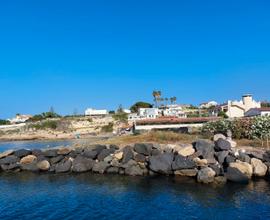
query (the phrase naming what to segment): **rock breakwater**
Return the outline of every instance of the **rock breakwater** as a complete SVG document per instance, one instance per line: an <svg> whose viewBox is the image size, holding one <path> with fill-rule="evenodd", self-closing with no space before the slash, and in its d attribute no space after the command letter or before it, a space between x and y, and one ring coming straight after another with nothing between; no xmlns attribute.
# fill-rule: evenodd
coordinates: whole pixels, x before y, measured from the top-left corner
<svg viewBox="0 0 270 220"><path fill-rule="evenodd" d="M45 173L75 173L90 172L105 174L105 173L135 176L158 175L167 175L186 176L197 179L199 183L210 183L223 184L228 181L239 182L247 182L254 177L259 178L269 176L270 168L270 151L244 150L235 147L235 142L222 135L215 135L214 142L205 140L198 140L191 144L180 144L174 145L170 144L166 145L146 143L139 143L132 145L119 148L117 145L96 145L85 147L79 147L73 148L69 147L40 150L33 150L23 149L14 151L10 150L0 154L0 172L19 172L24 171Z"/></svg>

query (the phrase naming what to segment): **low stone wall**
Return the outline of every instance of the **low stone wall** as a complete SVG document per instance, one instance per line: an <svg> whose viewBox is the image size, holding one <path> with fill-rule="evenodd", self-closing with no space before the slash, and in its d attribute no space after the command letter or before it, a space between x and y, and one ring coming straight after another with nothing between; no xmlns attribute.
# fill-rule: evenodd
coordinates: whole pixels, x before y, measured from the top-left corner
<svg viewBox="0 0 270 220"><path fill-rule="evenodd" d="M24 171L58 173L65 173L72 172L76 173L87 172L93 172L102 174L106 173L135 176L154 175L172 175L187 176L196 178L198 182L205 183L215 183L222 184L227 181L242 182L247 182L253 177L264 177L269 175L270 163L270 151L262 151L264 152L252 151L248 152L241 150L236 150L234 142L222 135L215 135L214 142L203 140L197 140L193 144L177 145L164 145L144 143L140 143L119 149L119 147L114 145L107 146L103 145L96 145L80 148L64 148L41 150L29 150L23 149L14 151L10 150L0 154L0 172L17 172Z"/></svg>

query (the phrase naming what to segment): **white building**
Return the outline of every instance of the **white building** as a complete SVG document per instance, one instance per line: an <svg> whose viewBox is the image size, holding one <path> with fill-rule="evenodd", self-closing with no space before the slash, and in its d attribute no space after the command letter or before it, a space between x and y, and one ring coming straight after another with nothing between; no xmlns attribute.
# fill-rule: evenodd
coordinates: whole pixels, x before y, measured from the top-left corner
<svg viewBox="0 0 270 220"><path fill-rule="evenodd" d="M254 100L253 101L252 95L248 94L242 96L242 100L240 101L227 101L229 102L225 105L221 106L221 110L225 112L228 116L230 118L244 117L245 113L251 109L254 108L261 108L261 103Z"/></svg>
<svg viewBox="0 0 270 220"><path fill-rule="evenodd" d="M208 109L208 108L217 106L219 104L215 101L208 101L210 102L202 103L200 104L200 108L203 109Z"/></svg>
<svg viewBox="0 0 270 220"><path fill-rule="evenodd" d="M183 110L181 106L177 105L169 105L167 106L162 109L161 110L161 114L164 116L169 117L186 118L187 116L185 112Z"/></svg>
<svg viewBox="0 0 270 220"><path fill-rule="evenodd" d="M85 110L85 115L88 116L104 116L108 115L108 111L106 110L98 110L90 108L89 108Z"/></svg>
<svg viewBox="0 0 270 220"><path fill-rule="evenodd" d="M159 109L157 108L139 108L139 109L138 113L132 113L128 115L128 120L131 121L141 120L150 119L156 119L159 115Z"/></svg>
<svg viewBox="0 0 270 220"><path fill-rule="evenodd" d="M16 124L23 123L30 119L31 117L32 119L32 115L22 115L18 114L17 116L16 114L16 117L12 119L7 119L9 120L11 124Z"/></svg>
<svg viewBox="0 0 270 220"><path fill-rule="evenodd" d="M127 109L123 109L123 112L127 114L130 114L131 112L131 110Z"/></svg>
<svg viewBox="0 0 270 220"><path fill-rule="evenodd" d="M270 116L270 109L269 107L266 107L262 108L253 108L249 110L245 113L245 117L249 117L260 116Z"/></svg>

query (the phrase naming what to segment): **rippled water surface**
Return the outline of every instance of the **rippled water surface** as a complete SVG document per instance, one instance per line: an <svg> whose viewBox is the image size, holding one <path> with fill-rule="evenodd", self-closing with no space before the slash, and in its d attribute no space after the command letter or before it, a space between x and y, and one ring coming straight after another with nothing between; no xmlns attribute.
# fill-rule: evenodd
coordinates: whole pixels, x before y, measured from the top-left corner
<svg viewBox="0 0 270 220"><path fill-rule="evenodd" d="M2 173L0 177L0 219L270 219L270 185L268 181L262 180L253 182L248 185L228 184L222 187L216 187L203 185L195 183L193 179L157 177L132 177L108 175L81 174L77 175L66 174L62 175L46 174L42 175L25 173L12 174Z"/></svg>

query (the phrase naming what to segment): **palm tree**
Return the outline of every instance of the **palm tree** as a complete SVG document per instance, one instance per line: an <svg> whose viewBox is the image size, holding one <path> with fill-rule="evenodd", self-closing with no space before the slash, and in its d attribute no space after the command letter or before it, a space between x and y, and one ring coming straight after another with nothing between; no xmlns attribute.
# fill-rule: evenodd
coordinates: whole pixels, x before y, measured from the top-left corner
<svg viewBox="0 0 270 220"><path fill-rule="evenodd" d="M162 101L160 100L161 96L161 91L153 91L152 95L153 95L156 106L157 108L158 106L158 102Z"/></svg>
<svg viewBox="0 0 270 220"><path fill-rule="evenodd" d="M166 97L165 99L166 105L167 107L168 103L168 100L170 100Z"/></svg>

